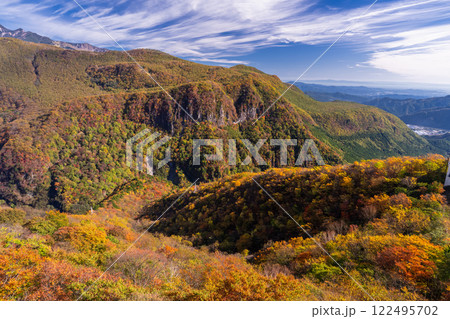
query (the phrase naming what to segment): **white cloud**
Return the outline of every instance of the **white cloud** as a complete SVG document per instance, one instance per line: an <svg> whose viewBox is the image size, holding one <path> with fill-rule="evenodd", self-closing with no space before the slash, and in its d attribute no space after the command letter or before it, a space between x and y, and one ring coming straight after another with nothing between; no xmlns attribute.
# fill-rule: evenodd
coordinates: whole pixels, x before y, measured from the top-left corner
<svg viewBox="0 0 450 319"><path fill-rule="evenodd" d="M240 64L247 64L250 62L238 60L221 59L217 59L199 58L193 58L192 61L201 62L208 62L215 63L223 65L235 64L233 65Z"/></svg>
<svg viewBox="0 0 450 319"><path fill-rule="evenodd" d="M369 64L377 68L388 70L391 72L402 75L414 81L428 81L432 80L432 83L446 83L450 84L450 24L423 28L411 31L397 33L392 35L393 41L387 42L381 45L381 50L372 54Z"/></svg>
<svg viewBox="0 0 450 319"><path fill-rule="evenodd" d="M268 40L275 25L307 10L311 1L303 0L298 1L284 0L206 0L184 1L173 0L161 1L142 1L133 1L134 5L122 12L116 12L97 6L97 1L80 1L100 24L120 43L130 48L139 47L155 48L175 54L193 53L200 57L217 57L252 51L256 47L270 44ZM58 1L50 2L46 1L31 6L18 0L5 0L0 3L0 18L14 17L14 20L26 21L28 29L59 39L74 41L87 41L100 46L114 46L110 38L100 30L96 24L82 12L76 8L71 11L70 6L56 9L53 13L56 17L47 23L42 23L50 14L47 10ZM75 21L69 22L66 16L61 15L68 12ZM118 3L111 0L109 5L113 7ZM272 42L277 40L272 37Z"/></svg>

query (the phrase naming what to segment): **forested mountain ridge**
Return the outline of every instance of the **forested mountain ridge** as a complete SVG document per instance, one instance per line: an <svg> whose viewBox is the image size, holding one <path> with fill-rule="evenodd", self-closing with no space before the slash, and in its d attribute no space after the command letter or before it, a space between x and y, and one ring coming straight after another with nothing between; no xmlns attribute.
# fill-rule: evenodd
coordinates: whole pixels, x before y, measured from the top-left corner
<svg viewBox="0 0 450 319"><path fill-rule="evenodd" d="M448 300L450 296L449 208L442 193L442 182L448 162L441 156L430 156L422 158L389 158L333 167L272 169L262 173L242 173L186 190L176 190L171 183L156 178L147 184L132 183L104 202L104 207L85 215L62 213L52 210L46 212L28 207L11 208L0 205L0 300L329 300ZM167 203L184 192L181 201L161 219L155 231L178 234L170 236L145 232L153 223L154 217L167 210ZM251 178L258 181L273 197L314 238L309 238L267 195ZM150 219L133 220L141 204L155 202L143 211ZM242 252L228 255L220 250ZM326 254L319 244L331 255Z"/></svg>
<svg viewBox="0 0 450 319"><path fill-rule="evenodd" d="M376 99L368 102L367 104L376 106L400 117L405 123L434 128L450 130L450 96L445 96L443 97L438 97L423 99L400 99L402 100L388 98Z"/></svg>
<svg viewBox="0 0 450 319"><path fill-rule="evenodd" d="M413 114L405 115L401 117L404 122L409 124L427 127L438 129L450 130L450 108L434 108L432 109L427 109ZM450 148L446 148L447 152L450 152Z"/></svg>
<svg viewBox="0 0 450 319"><path fill-rule="evenodd" d="M164 216L153 229L168 234L194 236L198 245L218 243L222 250L233 252L246 249L252 252L262 248L268 240L286 240L303 234L301 229L286 215L258 184L262 186L300 225L304 225L312 235L332 229L338 224L347 230L350 225L365 226L368 222L380 217L381 212L373 209L375 199L402 193L417 199L432 193L442 194L440 183L445 175L447 166L444 157L435 156L426 158L390 158L384 161L376 160L357 162L352 164L311 168L271 169L261 173L247 173L237 174L214 182L201 185L196 191L192 191L175 203L171 212ZM172 203L180 194L175 193L145 207L138 218L154 219L167 203Z"/></svg>
<svg viewBox="0 0 450 319"><path fill-rule="evenodd" d="M449 96L428 98L424 99L403 99L381 98L372 100L367 104L376 106L381 108L400 117L416 113L433 109L450 108L450 94Z"/></svg>
<svg viewBox="0 0 450 319"><path fill-rule="evenodd" d="M183 235L195 245L212 247L223 251L253 254L248 258L256 265L294 275L298 278L306 278L311 275L322 281L335 282L334 276L340 276L341 272L336 261L363 284L374 280L392 292L402 292L404 297L412 291L431 299L448 298L450 274L448 266L450 261L448 208L441 183L445 175L447 162L441 155L421 158L395 158L358 162L342 166L329 166L310 168L271 169L262 173L247 173L239 174L189 190L156 224L151 231L168 235ZM143 209L139 218L153 222L159 217L163 208L180 196L180 192L165 197ZM318 243L333 257L326 256Z"/></svg>
<svg viewBox="0 0 450 319"><path fill-rule="evenodd" d="M314 139L326 162L331 164L359 159L400 155L419 155L437 151L427 141L417 136L397 118L376 108L352 103L320 103L304 95L300 90L293 88L262 118L253 126L253 122L287 87L276 77L246 66L237 66L229 68L203 65L183 60L155 50L133 50L129 52L200 125L196 125L186 113L166 94L123 52L111 51L102 53L67 50L41 44L27 43L16 39L0 38L0 97L3 101L0 110L0 197L8 202L42 206L50 204L67 211L82 212L94 207L119 186L137 177L146 179L145 173L140 175L125 165L125 141L144 128L150 128L172 136L173 163L161 171L161 175L181 183L199 178L204 181L219 178L231 173L258 169L254 165L231 167L225 164L208 164L198 167L192 167L192 138L224 138L249 139L255 142L259 138L293 138L300 141L310 138ZM267 147L262 147L261 154L271 166L277 166L276 153ZM238 147L238 160L246 157L246 150L241 143ZM301 146L289 152L290 164Z"/></svg>
<svg viewBox="0 0 450 319"><path fill-rule="evenodd" d="M330 87L324 86L323 91L305 91L306 94L319 101L327 102L328 101L349 101L377 107L395 115L402 119L405 123L434 128L450 129L450 96L434 97L423 98L423 97L404 95L399 94L383 95L381 92L381 97L376 97L372 95L363 95L365 89L370 90L370 88L360 87L361 95L357 95L358 91L358 87L351 87L347 89L355 94L345 93L347 87ZM314 90L315 85L299 84L298 87ZM436 94L436 92L430 91L430 93Z"/></svg>

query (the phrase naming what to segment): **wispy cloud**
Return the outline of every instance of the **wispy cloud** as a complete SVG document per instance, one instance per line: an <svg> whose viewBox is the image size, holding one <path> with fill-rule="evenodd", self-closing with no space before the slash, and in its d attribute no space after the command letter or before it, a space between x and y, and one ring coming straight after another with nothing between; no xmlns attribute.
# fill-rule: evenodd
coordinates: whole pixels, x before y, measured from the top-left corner
<svg viewBox="0 0 450 319"><path fill-rule="evenodd" d="M450 83L448 64L445 60L450 54L450 3L446 0L379 1L365 16L361 17L366 7L352 8L342 8L319 6L319 0L246 0L199 0L187 1L173 0L159 1L137 0L133 1L111 0L105 8L105 2L99 0L89 1L85 0L80 2L119 43L128 48L144 47L157 49L183 57L189 57L198 61L224 63L244 62L234 58L264 47L273 46L282 43L326 44L335 40L355 19L359 18L354 27L342 40L342 44L358 51L367 53L370 59L364 64L408 77L422 74L440 81ZM69 0L45 0L33 5L24 0L3 0L0 4L0 19L7 22L12 16L15 21L24 21L24 27L57 39L76 41L86 41L96 45L109 47L114 45L109 37L105 34Z"/></svg>
<svg viewBox="0 0 450 319"><path fill-rule="evenodd" d="M243 1L239 0L149 1L137 0L122 8L119 1L109 1L110 8L101 7L101 1L80 1L98 22L103 25L117 41L129 48L142 47L156 48L173 54L194 56L206 58L214 58L250 52L256 48L280 41L274 37L272 33L277 24L294 18L307 10L315 2L304 0L297 1L283 0L253 0ZM0 18L5 19L13 16L15 20L26 21L28 28L56 38L75 41L88 41L101 46L112 46L111 40L87 17L77 8L67 5L68 0L51 2L46 1L31 5L19 0L7 0L0 3ZM45 19L49 23L41 24Z"/></svg>
<svg viewBox="0 0 450 319"><path fill-rule="evenodd" d="M237 60L223 59L219 59L201 58L193 58L190 60L197 62L206 62L220 64L225 66L231 64L235 65L238 64L246 64L250 63L247 61Z"/></svg>
<svg viewBox="0 0 450 319"><path fill-rule="evenodd" d="M384 43L383 48L372 54L369 64L377 68L384 69L404 76L415 81L426 81L431 78L434 83L450 83L450 66L449 62L450 56L450 24L424 28L411 31L396 33L391 36L394 40Z"/></svg>

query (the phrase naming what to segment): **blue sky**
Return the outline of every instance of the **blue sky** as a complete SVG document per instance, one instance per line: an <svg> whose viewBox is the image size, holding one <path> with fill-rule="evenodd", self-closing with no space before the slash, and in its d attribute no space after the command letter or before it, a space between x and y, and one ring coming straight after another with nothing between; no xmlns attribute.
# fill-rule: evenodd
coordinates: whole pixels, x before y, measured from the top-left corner
<svg viewBox="0 0 450 319"><path fill-rule="evenodd" d="M341 80L357 82L373 82L416 83L417 88L435 83L443 87L450 87L450 0L379 0L367 13L362 15L374 0L193 0L136 0L132 1L120 0L77 0L125 49L148 48L161 50L180 57L203 63L229 66L240 63L254 66L268 73L275 74L285 81L296 79L317 57L351 25L351 30L300 80ZM22 28L59 40L74 42L87 42L102 47L115 48L114 42L71 0L1 0L0 5L0 24L11 29Z"/></svg>

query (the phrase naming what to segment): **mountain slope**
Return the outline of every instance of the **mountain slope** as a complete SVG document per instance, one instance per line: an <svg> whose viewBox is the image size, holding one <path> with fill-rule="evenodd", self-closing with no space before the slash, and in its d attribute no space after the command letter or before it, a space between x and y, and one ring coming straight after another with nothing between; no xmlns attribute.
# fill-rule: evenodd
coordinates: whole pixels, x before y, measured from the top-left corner
<svg viewBox="0 0 450 319"><path fill-rule="evenodd" d="M400 117L405 123L441 129L450 130L450 108L435 108L423 110L419 112L405 115Z"/></svg>
<svg viewBox="0 0 450 319"><path fill-rule="evenodd" d="M336 264L318 248L312 239L293 238L285 242L267 243L266 247L253 256L219 252L216 245L197 249L189 239L179 236L166 236L144 232L150 225L132 219L137 208L147 200L156 200L171 190L172 184L161 181L154 181L138 190L134 184L124 190L121 198L109 198L103 208L86 215L73 215L52 211L42 211L25 207L10 208L0 205L0 221L2 228L0 235L0 278L2 282L0 300L218 300L368 300L367 292L378 300L446 300L445 287L446 263L450 257L439 244L431 242L421 235L399 235L391 232L400 224L390 221L390 228L385 225L386 218L368 225L372 233L358 229L335 236L340 227L315 237L351 273L352 278L340 271ZM433 227L439 226L440 211L437 193L434 198L420 200L421 204L433 205L436 210ZM398 209L402 198L394 196L388 200ZM389 253L399 253L395 264L389 263ZM422 223L411 230L426 230L427 223ZM403 266L413 267L413 272L402 272ZM353 277L364 286L364 291L354 282ZM413 263L408 260L408 256L413 256Z"/></svg>
<svg viewBox="0 0 450 319"><path fill-rule="evenodd" d="M373 105L381 108L400 117L431 109L446 108L450 108L450 96L446 96L444 97L438 97L423 99L395 99L387 98L375 99L368 102L369 105Z"/></svg>
<svg viewBox="0 0 450 319"><path fill-rule="evenodd" d="M335 101L337 102L317 102L294 87L286 93L286 98L299 108L308 112L314 120L316 125L311 126L311 131L322 141L340 151L344 160L349 162L362 159L377 158L385 158L390 156L407 155L418 155L430 152L437 152L436 149L418 146L428 144L426 140L412 132L401 120L391 114L374 107L354 103Z"/></svg>
<svg viewBox="0 0 450 319"><path fill-rule="evenodd" d="M345 101L353 101L378 107L401 118L405 123L435 128L450 129L449 115L450 109L450 96L421 99L411 98L391 98L385 97L383 98L369 99L356 96L340 95L336 95L337 99Z"/></svg>
<svg viewBox="0 0 450 319"><path fill-rule="evenodd" d="M169 144L174 151L171 165L158 172L161 176L182 184L199 178L204 181L219 178L235 172L260 170L279 165L277 153L267 145L261 148L261 154L269 165L263 167L249 166L202 162L202 166L192 166L192 138L250 139L254 144L259 138L289 138L303 141L309 138L314 140L327 163L336 163L368 158L402 155L418 155L436 151L427 141L417 136L397 118L376 108L350 103L322 103L312 100L297 89L289 91L269 112L253 126L253 122L287 87L278 78L245 66L227 68L203 65L183 60L155 50L134 50L129 52L167 91L171 96L199 122L199 126L138 67L122 52L86 52L62 49L46 45L29 43L10 38L0 38L0 96L5 103L0 110L0 197L10 202L44 206L50 204L67 211L84 212L97 205L117 188L135 178L148 178L125 165L125 141L146 127L174 137ZM241 141L237 145L238 164L249 154ZM293 165L300 148L301 144L288 151L289 165ZM164 155L162 150L157 159Z"/></svg>
<svg viewBox="0 0 450 319"><path fill-rule="evenodd" d="M448 119L448 112L450 108L450 96L425 98L418 96L399 94L387 94L387 92L377 90L364 87L338 87L317 85L300 83L297 86L303 89L307 95L319 101L327 102L338 101L346 101L360 103L378 107L401 118L405 123L435 128L450 129L450 125ZM411 94L415 91L411 89ZM407 93L407 90L402 93Z"/></svg>
<svg viewBox="0 0 450 319"><path fill-rule="evenodd" d="M47 44L51 45L65 49L78 50L84 51L99 52L104 52L108 51L107 49L99 48L87 43L71 43L60 41L56 41L49 38L32 32L26 31L20 28L15 30L10 30L0 25L0 37L5 37L14 38L29 42Z"/></svg>
<svg viewBox="0 0 450 319"><path fill-rule="evenodd" d="M400 193L416 198L426 198L428 193L441 193L439 181L444 181L447 165L446 160L441 156L422 158L392 158L382 161L374 160L342 166L328 166L311 169L302 168L282 169L272 169L262 173L247 173L231 176L216 182L200 185L197 190L189 190L185 196L174 202L182 193L176 193L144 208L139 217L155 220L170 203L174 203L172 208L151 230L169 235L174 234L192 236L198 245L209 245L218 242L220 249L231 252L244 250L257 251L270 240L277 241L305 235L298 225L291 220L267 194L271 195L295 220L313 235L332 229L338 225L343 231L351 225L363 226L375 218L381 218L381 213L372 207L376 201L384 196L394 196ZM260 188L259 183L265 191Z"/></svg>

